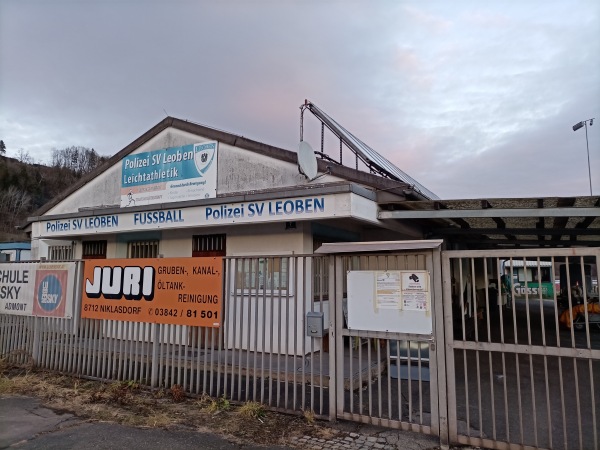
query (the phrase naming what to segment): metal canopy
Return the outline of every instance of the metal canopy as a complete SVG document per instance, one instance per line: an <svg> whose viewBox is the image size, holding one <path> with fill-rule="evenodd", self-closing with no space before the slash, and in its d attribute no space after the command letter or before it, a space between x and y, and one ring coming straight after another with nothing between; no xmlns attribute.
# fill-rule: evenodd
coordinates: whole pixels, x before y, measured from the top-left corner
<svg viewBox="0 0 600 450"><path fill-rule="evenodd" d="M380 205L379 219L387 221L404 220L417 221L424 229L427 237L442 238L463 248L488 248L571 247L600 247L600 197L563 197L508 199L492 199L433 201L415 201L403 202L393 205Z"/></svg>
<svg viewBox="0 0 600 450"><path fill-rule="evenodd" d="M439 247L443 244L443 240L438 240L433 239L429 240L417 240L395 241L354 242L350 243L345 242L339 243L325 243L314 252L317 254L359 253L370 252L395 251L417 250L428 249L434 249Z"/></svg>
<svg viewBox="0 0 600 450"><path fill-rule="evenodd" d="M431 199L439 199L439 197L425 187L396 166L376 151L370 147L351 133L340 124L311 102L305 101L305 105L302 105L301 110L308 109L312 113L354 153L362 161L373 171L383 176L409 184L413 190L419 193L426 198Z"/></svg>

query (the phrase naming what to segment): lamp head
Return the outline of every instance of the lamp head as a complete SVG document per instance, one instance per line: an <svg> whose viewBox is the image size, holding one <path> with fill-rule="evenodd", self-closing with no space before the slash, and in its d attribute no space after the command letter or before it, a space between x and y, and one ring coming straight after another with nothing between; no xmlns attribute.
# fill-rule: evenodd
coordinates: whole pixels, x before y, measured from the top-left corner
<svg viewBox="0 0 600 450"><path fill-rule="evenodd" d="M584 126L583 122L580 122L576 124L572 127L574 132L575 131L576 131Z"/></svg>

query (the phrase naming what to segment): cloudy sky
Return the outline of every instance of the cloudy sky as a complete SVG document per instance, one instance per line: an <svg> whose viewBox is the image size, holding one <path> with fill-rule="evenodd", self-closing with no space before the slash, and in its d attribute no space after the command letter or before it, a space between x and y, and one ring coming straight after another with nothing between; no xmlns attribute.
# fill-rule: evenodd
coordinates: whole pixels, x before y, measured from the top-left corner
<svg viewBox="0 0 600 450"><path fill-rule="evenodd" d="M95 148L102 155L112 155L170 114L294 151L299 141L299 107L307 98L388 159L442 198L516 197L590 195L585 130L572 131L573 124L596 116L598 124L587 128L594 195L600 195L600 4L597 0L491 1L289 1L13 0L0 0L0 136L12 157L22 148L38 162L47 162L52 149L78 145ZM307 138L316 148L320 147L316 118L307 117ZM335 155L338 144L331 138L325 142L329 153Z"/></svg>

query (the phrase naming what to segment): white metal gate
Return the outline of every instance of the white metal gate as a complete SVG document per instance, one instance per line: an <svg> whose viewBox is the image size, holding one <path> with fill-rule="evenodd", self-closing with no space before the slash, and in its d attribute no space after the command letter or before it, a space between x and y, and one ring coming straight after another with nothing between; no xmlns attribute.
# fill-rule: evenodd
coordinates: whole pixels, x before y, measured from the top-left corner
<svg viewBox="0 0 600 450"><path fill-rule="evenodd" d="M444 289L449 434L451 442L502 449L509 448L600 449L599 433L600 409L600 307L598 303L598 267L600 251L596 249L572 248L568 249L552 249L489 251L448 251L442 253Z"/></svg>
<svg viewBox="0 0 600 450"><path fill-rule="evenodd" d="M335 392L331 392L331 403L336 404L337 418L430 434L439 435L443 444L447 439L446 417L445 366L443 354L438 351L440 343L443 349L443 317L442 313L440 241L425 243L421 242L411 250L394 250L370 252L367 244L361 253L351 253L341 250L336 256L334 247L324 248L330 255L330 292L336 291L329 339L335 339ZM352 271L409 271L427 271L430 276L431 302L431 333L423 334L349 328L348 293L348 274Z"/></svg>

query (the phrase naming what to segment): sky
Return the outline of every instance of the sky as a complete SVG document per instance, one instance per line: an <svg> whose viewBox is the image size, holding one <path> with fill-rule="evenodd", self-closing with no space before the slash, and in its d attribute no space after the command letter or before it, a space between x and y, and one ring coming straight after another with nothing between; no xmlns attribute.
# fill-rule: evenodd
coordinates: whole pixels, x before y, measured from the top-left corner
<svg viewBox="0 0 600 450"><path fill-rule="evenodd" d="M300 106L307 98L359 138L443 199L517 197L580 196L590 195L590 170L593 194L600 195L600 4L597 0L459 1L296 1L274 0L235 1L69 0L0 0L0 135L10 157L26 151L35 162L49 163L52 150L76 145L93 148L102 155L112 156L168 115L189 120L293 151L299 146ZM306 140L320 151L319 121L305 116ZM573 132L574 123L595 117L599 122L588 128L589 167L585 128ZM325 151L332 156L339 154L339 144L332 135L325 135Z"/></svg>

